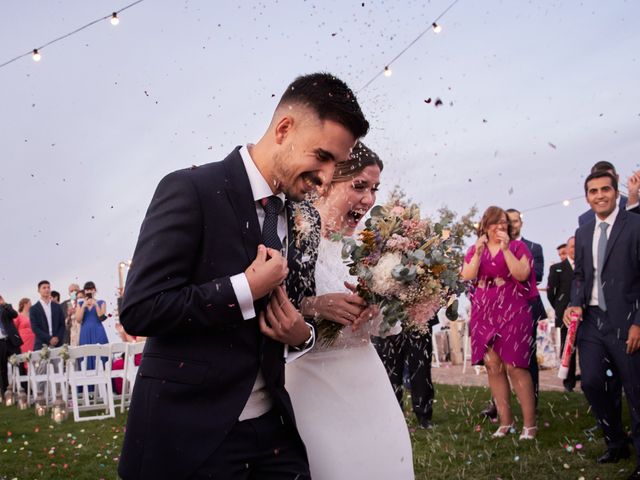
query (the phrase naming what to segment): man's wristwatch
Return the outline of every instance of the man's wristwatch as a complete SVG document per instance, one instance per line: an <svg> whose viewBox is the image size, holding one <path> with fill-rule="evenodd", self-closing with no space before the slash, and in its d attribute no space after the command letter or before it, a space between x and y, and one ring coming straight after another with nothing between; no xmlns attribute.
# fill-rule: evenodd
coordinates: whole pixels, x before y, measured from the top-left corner
<svg viewBox="0 0 640 480"><path fill-rule="evenodd" d="M314 331L312 326L307 324L309 328L309 336L307 340L303 343L294 347L293 348L299 351L301 351L309 348L312 344L314 335Z"/></svg>

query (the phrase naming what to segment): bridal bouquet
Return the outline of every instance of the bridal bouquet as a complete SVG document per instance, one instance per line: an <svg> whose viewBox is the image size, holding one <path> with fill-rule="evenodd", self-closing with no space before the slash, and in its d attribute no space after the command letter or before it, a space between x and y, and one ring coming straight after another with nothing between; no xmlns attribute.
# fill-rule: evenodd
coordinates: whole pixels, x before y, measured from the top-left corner
<svg viewBox="0 0 640 480"><path fill-rule="evenodd" d="M455 213L446 208L440 209L438 222L421 217L418 205L409 202L401 191L395 191L388 202L374 207L363 231L358 234L358 241L352 238L343 239L342 257L349 262L350 273L358 278L357 292L370 304L375 304L380 307L383 318L379 333L384 334L399 322L405 328L428 332L428 322L442 308L447 308L447 317L457 319L457 296L464 292L464 285L459 276L464 256L464 242L475 230L472 219L477 212L475 208L458 220Z"/></svg>

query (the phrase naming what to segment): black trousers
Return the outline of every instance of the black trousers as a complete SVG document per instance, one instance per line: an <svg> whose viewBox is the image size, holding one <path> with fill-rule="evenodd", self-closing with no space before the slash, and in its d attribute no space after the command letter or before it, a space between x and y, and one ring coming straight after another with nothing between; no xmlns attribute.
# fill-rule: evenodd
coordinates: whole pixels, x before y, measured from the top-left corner
<svg viewBox="0 0 640 480"><path fill-rule="evenodd" d="M372 341L386 369L399 403L402 408L403 386L403 375L405 363L408 369L413 411L420 424L431 421L433 413L433 401L435 393L431 375L431 361L433 349L431 334L420 334L416 332L402 332L402 333L384 338L372 337Z"/></svg>
<svg viewBox="0 0 640 480"><path fill-rule="evenodd" d="M632 428L631 434L638 462L640 463L640 351L630 355L626 353L626 339L620 338L608 319L608 315L597 307L588 307L583 321L578 328L577 341L580 351L581 387L603 431L608 448L621 448L626 441L621 418L621 398L619 384L624 388L630 411Z"/></svg>
<svg viewBox="0 0 640 480"><path fill-rule="evenodd" d="M5 337L0 340L0 399L2 398L7 388L9 383L8 378L8 372L7 363L9 355L9 346L8 341Z"/></svg>
<svg viewBox="0 0 640 480"><path fill-rule="evenodd" d="M575 347L570 359L569 368L567 378L562 382L566 388L573 389L576 384L576 350ZM561 336L561 352L565 352L564 351L568 328L563 325L560 330Z"/></svg>
<svg viewBox="0 0 640 480"><path fill-rule="evenodd" d="M532 309L533 326L532 341L530 351L529 371L530 371L533 383L536 408L538 404L539 390L539 368L537 358L537 329L539 320L542 320L547 318L546 312L540 296L538 296L530 300L531 311Z"/></svg>
<svg viewBox="0 0 640 480"><path fill-rule="evenodd" d="M223 442L218 448L190 479L195 480L214 479L227 480L307 480L311 478L305 448L294 426L282 419L278 411L274 409L260 417L236 423Z"/></svg>

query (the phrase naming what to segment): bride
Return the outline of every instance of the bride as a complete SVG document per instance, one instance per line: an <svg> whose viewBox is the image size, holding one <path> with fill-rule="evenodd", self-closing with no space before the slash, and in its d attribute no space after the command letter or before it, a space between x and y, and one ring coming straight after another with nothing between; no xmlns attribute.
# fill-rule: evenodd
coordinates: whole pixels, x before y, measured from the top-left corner
<svg viewBox="0 0 640 480"><path fill-rule="evenodd" d="M341 257L342 243L339 237L353 235L358 223L374 204L383 164L375 153L359 142L348 161L337 164L332 183L328 191L315 205L322 219L322 233L316 267L316 282L317 296L305 299L301 307L303 315L334 321L345 325L338 339L328 347L318 340L313 350L286 366L286 388L292 400L298 429L307 448L312 478L316 480L367 479L414 479L411 444L404 416L399 406L384 367L369 339L370 335L377 334L376 310L346 288L347 283L355 283Z"/></svg>

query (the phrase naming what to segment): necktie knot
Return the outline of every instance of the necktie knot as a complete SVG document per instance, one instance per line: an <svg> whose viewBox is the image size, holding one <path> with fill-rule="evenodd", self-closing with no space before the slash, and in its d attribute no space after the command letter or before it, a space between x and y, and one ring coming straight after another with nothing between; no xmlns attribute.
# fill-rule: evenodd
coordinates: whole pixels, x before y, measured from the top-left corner
<svg viewBox="0 0 640 480"><path fill-rule="evenodd" d="M607 230L609 225L607 222L601 222L599 226L602 232L602 233L606 233Z"/></svg>
<svg viewBox="0 0 640 480"><path fill-rule="evenodd" d="M263 198L260 202L266 214L279 215L282 211L284 204L282 200L279 197L271 195L271 196Z"/></svg>

